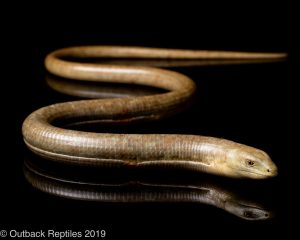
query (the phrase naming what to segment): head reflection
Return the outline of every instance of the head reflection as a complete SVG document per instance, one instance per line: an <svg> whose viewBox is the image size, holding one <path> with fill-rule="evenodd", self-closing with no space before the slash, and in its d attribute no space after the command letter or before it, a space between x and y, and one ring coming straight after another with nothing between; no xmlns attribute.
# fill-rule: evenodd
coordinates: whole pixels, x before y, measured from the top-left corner
<svg viewBox="0 0 300 240"><path fill-rule="evenodd" d="M118 169L101 169L81 168L51 163L39 158L35 157L35 159L26 159L24 162L24 175L28 182L35 188L41 191L60 197L89 201L127 203L141 203L162 202L169 203L173 202L182 203L197 203L209 205L221 209L242 219L249 220L265 220L273 217L273 213L262 204L243 195L240 188L235 188L229 187L224 184L219 184L220 180L210 176L190 177L190 173L181 173L180 181L178 178L178 173L173 173L169 170L163 174L154 174L148 171L134 171Z"/></svg>

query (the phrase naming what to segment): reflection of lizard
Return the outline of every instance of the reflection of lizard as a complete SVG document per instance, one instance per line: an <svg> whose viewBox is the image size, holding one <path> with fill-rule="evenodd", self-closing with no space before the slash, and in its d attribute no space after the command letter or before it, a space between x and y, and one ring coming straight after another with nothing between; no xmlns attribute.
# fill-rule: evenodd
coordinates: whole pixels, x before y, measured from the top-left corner
<svg viewBox="0 0 300 240"><path fill-rule="evenodd" d="M72 177L66 177L62 170L60 174L49 171L37 166L28 160L24 161L24 174L28 182L34 187L44 192L54 195L62 197L81 200L107 202L123 202L127 203L150 202L181 202L200 203L210 205L224 210L241 218L249 220L261 220L268 219L272 216L271 212L255 201L251 201L237 194L237 190L229 189L228 191L225 185L221 185L205 179L201 179L181 182L175 181L166 174L163 178L158 180L153 178L149 178L137 179L129 173L127 178L122 180L108 179L104 176L97 178L97 181L93 180L73 180L78 178L77 173ZM110 176L113 174L106 174Z"/></svg>

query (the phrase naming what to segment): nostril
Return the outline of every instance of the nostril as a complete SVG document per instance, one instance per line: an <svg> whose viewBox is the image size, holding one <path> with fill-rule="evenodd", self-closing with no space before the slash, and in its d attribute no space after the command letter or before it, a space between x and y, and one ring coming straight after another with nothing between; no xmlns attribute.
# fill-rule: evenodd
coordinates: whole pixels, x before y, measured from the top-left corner
<svg viewBox="0 0 300 240"><path fill-rule="evenodd" d="M267 172L270 172L269 168L268 170L267 168Z"/></svg>

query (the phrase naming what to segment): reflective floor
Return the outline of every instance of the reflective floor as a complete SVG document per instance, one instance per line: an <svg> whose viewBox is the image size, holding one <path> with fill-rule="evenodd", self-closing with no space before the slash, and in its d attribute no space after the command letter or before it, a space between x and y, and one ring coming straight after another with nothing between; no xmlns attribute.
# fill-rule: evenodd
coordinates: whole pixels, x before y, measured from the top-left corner
<svg viewBox="0 0 300 240"><path fill-rule="evenodd" d="M295 131L294 105L295 101L293 75L292 76L293 58L285 61L260 63L256 62L230 62L220 65L215 62L185 63L157 63L174 70L186 74L196 82L198 89L197 95L188 107L159 122L139 123L134 125L104 126L70 126L70 128L83 129L88 131L134 133L169 133L203 135L225 138L259 148L267 152L278 167L279 175L271 180L251 181L221 178L198 173L175 170L131 169L124 171L117 169L85 169L64 165L55 164L37 157L28 151L21 137L21 125L27 115L38 108L54 103L93 97L125 97L129 95L145 95L160 92L158 89L122 86L111 86L107 84L81 86L54 78L43 70L43 54L32 57L25 71L15 73L9 76L12 86L18 81L19 86L13 93L20 101L6 104L6 117L2 126L6 139L6 145L2 148L1 183L1 207L9 210L1 216L1 223L8 225L29 226L34 227L55 225L59 228L90 226L101 226L113 235L131 235L140 231L154 237L159 232L164 236L201 236L201 230L227 226L231 229L236 228L275 233L282 230L292 222L291 218L298 209L293 197L298 188L296 182L295 167L299 165L293 142L289 136ZM66 85L64 93L54 91L60 83ZM78 93L81 97L73 96Z"/></svg>
<svg viewBox="0 0 300 240"><path fill-rule="evenodd" d="M98 169L66 165L55 164L48 162L40 158L31 156L31 161L27 158L24 162L24 175L27 181L36 189L55 196L77 200L90 201L97 201L99 204L107 202L112 203L173 203L196 203L209 205L219 208L244 220L267 220L276 215L263 201L264 195L263 193L249 184L245 183L243 187L238 186L232 181L222 179L210 176L186 172L187 171L161 170L130 169Z"/></svg>

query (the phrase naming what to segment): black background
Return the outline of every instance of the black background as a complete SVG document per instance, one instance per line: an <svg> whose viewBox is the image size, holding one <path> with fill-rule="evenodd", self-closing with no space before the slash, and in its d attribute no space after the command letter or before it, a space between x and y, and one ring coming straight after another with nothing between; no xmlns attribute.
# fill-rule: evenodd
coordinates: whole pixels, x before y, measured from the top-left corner
<svg viewBox="0 0 300 240"><path fill-rule="evenodd" d="M21 228L39 228L57 227L62 229L83 228L99 226L106 229L111 235L124 237L141 236L160 238L182 237L181 238L223 235L242 237L247 236L274 236L279 232L289 234L292 227L298 206L294 198L298 188L297 177L298 156L296 153L298 144L295 112L298 110L296 85L297 77L294 71L297 59L294 44L296 37L292 9L281 5L274 8L267 6L242 6L238 9L220 6L198 6L187 8L180 6L143 5L132 8L121 6L99 6L68 6L45 6L38 8L18 5L7 9L8 14L2 21L2 53L1 134L3 139L1 157L1 214L0 221L4 229ZM153 131L207 135L227 138L263 149L269 153L279 168L280 174L277 178L262 184L266 189L263 198L275 208L278 216L273 220L259 223L245 222L215 208L194 204L103 204L68 200L47 195L31 188L23 177L22 168L24 157L27 151L22 140L21 127L23 121L29 113L40 107L63 100L67 100L48 89L44 81L45 75L43 60L46 54L55 49L68 46L89 44L132 45L173 48L235 50L247 51L289 52L289 58L286 62L237 66L203 67L178 70L192 77L197 84L199 91L196 101L191 110L161 123L154 123L148 127ZM243 236L236 232L236 228L242 231Z"/></svg>

